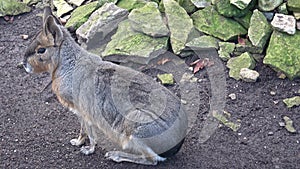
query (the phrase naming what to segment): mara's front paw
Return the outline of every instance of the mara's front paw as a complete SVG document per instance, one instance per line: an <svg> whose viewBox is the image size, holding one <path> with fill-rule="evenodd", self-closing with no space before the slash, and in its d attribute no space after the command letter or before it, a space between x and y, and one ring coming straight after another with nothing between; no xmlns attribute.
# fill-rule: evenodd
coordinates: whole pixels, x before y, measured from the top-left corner
<svg viewBox="0 0 300 169"><path fill-rule="evenodd" d="M71 145L75 146L79 146L83 144L85 142L83 140L75 139L71 139L70 141Z"/></svg>
<svg viewBox="0 0 300 169"><path fill-rule="evenodd" d="M88 155L94 153L95 149L94 145L93 147L91 146L83 146L83 148L82 146L80 150L83 154Z"/></svg>

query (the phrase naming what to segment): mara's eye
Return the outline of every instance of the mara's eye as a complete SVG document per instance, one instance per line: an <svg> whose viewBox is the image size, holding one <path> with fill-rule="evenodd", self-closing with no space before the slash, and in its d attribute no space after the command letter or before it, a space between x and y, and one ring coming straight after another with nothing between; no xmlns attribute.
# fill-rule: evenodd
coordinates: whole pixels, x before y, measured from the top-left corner
<svg viewBox="0 0 300 169"><path fill-rule="evenodd" d="M46 51L46 48L39 48L37 51L37 53L42 54Z"/></svg>

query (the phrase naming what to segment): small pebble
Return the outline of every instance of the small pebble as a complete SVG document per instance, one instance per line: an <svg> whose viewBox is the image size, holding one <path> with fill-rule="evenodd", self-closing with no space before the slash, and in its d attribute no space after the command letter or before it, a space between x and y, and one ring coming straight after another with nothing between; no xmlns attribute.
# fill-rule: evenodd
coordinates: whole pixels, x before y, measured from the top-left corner
<svg viewBox="0 0 300 169"><path fill-rule="evenodd" d="M181 100L182 105L183 104L187 104L187 101L182 99Z"/></svg>
<svg viewBox="0 0 300 169"><path fill-rule="evenodd" d="M29 36L25 34L24 34L22 35L21 36L21 37L23 40L27 40Z"/></svg>
<svg viewBox="0 0 300 169"><path fill-rule="evenodd" d="M228 95L231 99L232 100L236 100L236 94L232 93Z"/></svg>
<svg viewBox="0 0 300 169"><path fill-rule="evenodd" d="M22 69L23 67L24 62L23 64L23 62L19 62L17 65L17 69L18 68Z"/></svg>
<svg viewBox="0 0 300 169"><path fill-rule="evenodd" d="M278 76L278 78L283 79L287 78L286 77L286 75L282 73L281 72Z"/></svg>
<svg viewBox="0 0 300 169"><path fill-rule="evenodd" d="M279 125L282 127L286 126L285 125L285 123L283 122L279 122Z"/></svg>
<svg viewBox="0 0 300 169"><path fill-rule="evenodd" d="M66 23L71 16L72 15L67 15L61 18L60 19L60 20L63 25L66 24Z"/></svg>
<svg viewBox="0 0 300 169"><path fill-rule="evenodd" d="M276 95L276 92L274 91L270 91L270 93L272 96Z"/></svg>
<svg viewBox="0 0 300 169"><path fill-rule="evenodd" d="M274 135L274 133L270 131L271 132L268 132L269 137L270 136Z"/></svg>

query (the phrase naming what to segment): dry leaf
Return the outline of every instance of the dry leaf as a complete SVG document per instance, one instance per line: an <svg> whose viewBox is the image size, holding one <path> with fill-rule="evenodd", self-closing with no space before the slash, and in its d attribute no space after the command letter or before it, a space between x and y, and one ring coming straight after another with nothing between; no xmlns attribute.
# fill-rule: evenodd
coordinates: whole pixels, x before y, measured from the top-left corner
<svg viewBox="0 0 300 169"><path fill-rule="evenodd" d="M190 64L192 66L194 66L193 72L194 74L196 73L205 67L208 66L208 67L213 65L215 63L211 61L207 58L203 58L205 59L199 59L195 61Z"/></svg>
<svg viewBox="0 0 300 169"><path fill-rule="evenodd" d="M238 44L242 45L246 45L246 39L242 38L239 36L238 37Z"/></svg>
<svg viewBox="0 0 300 169"><path fill-rule="evenodd" d="M163 65L168 62L172 60L168 58L163 58L156 63L159 65Z"/></svg>

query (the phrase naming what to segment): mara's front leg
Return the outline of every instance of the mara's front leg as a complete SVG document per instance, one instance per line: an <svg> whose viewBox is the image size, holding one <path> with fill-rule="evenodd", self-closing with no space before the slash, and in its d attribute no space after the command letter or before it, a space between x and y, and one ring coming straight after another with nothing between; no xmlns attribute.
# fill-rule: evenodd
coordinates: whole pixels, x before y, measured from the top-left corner
<svg viewBox="0 0 300 169"><path fill-rule="evenodd" d="M72 145L77 146L82 146L80 145L84 144L86 137L87 139L86 127L85 129L85 124L82 118L79 117L79 119L81 126L79 136L78 138L71 139L70 142Z"/></svg>
<svg viewBox="0 0 300 169"><path fill-rule="evenodd" d="M86 155L88 155L94 153L96 144L96 139L97 137L95 129L93 125L89 125L89 123L85 122L84 121L86 131L87 133L88 138L89 136L89 140L90 144L87 146L82 146L80 150L80 151Z"/></svg>

